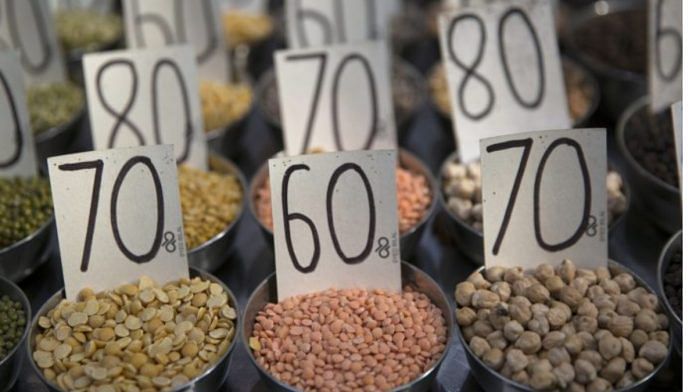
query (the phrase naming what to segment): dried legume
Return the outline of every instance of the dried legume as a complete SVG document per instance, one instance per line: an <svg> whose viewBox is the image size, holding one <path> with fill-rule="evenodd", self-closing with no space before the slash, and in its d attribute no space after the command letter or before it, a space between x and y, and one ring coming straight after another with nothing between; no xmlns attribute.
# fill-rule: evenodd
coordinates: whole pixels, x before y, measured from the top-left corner
<svg viewBox="0 0 696 392"><path fill-rule="evenodd" d="M14 301L6 295L0 296L0 363L9 354L20 341L24 332L26 324L26 314L20 302Z"/></svg>
<svg viewBox="0 0 696 392"><path fill-rule="evenodd" d="M253 93L251 88L245 84L224 84L208 81L204 81L200 83L199 89L202 105L202 111L205 131L207 132L222 128L231 124L241 119L250 111L253 99Z"/></svg>
<svg viewBox="0 0 696 392"><path fill-rule="evenodd" d="M442 355L447 343L447 327L441 310L425 295L406 286L402 294L379 291L353 290L331 290L289 298L278 304L267 304L256 317L252 336L249 342L257 362L279 380L301 390L314 391L346 391L361 390L368 391L389 390L412 381L434 365Z"/></svg>
<svg viewBox="0 0 696 392"><path fill-rule="evenodd" d="M0 178L0 249L7 247L31 235L47 222L53 214L51 193L48 181L42 178Z"/></svg>
<svg viewBox="0 0 696 392"><path fill-rule="evenodd" d="M674 136L671 119L671 115L668 110L657 114L651 114L646 106L630 117L626 124L626 144L631 155L640 165L657 178L674 187L679 186Z"/></svg>
<svg viewBox="0 0 696 392"><path fill-rule="evenodd" d="M57 34L63 48L68 52L74 50L81 50L85 52L91 52L103 49L107 46L115 43L123 36L123 29L121 17L115 14L107 14L86 9L72 9L58 11L55 16Z"/></svg>
<svg viewBox="0 0 696 392"><path fill-rule="evenodd" d="M457 286L454 295L459 307L456 312L456 318L470 350L488 366L506 378L526 384L536 390L603 391L629 386L648 375L667 358L669 343L669 320L660 307L656 296L645 287L640 286L630 273L616 267L602 267L594 270L577 268L570 260L564 260L556 269L546 263L526 272L521 268L491 267L471 275Z"/></svg>
<svg viewBox="0 0 696 392"><path fill-rule="evenodd" d="M93 388L116 388L123 391L135 391L139 390L166 391L187 383L215 364L227 351L234 336L236 313L227 294L220 284L199 278L183 279L160 287L144 276L137 284L126 284L114 290L95 294L88 289L82 291L77 302L64 300L38 319L39 330L34 340L32 357L46 379L63 391ZM196 306L192 303L195 294L203 294L208 297L204 305Z"/></svg>
<svg viewBox="0 0 696 392"><path fill-rule="evenodd" d="M273 28L273 22L269 15L263 14L253 14L246 12L231 10L226 10L223 16L223 26L227 44L229 48L234 48L240 45L251 45L264 39L272 34Z"/></svg>
<svg viewBox="0 0 696 392"><path fill-rule="evenodd" d="M665 274L664 273L663 282L665 294L670 305L680 319L682 318L682 284L683 279L682 268L682 258L683 256L681 248L673 253Z"/></svg>
<svg viewBox="0 0 696 392"><path fill-rule="evenodd" d="M185 236L188 250L192 250L201 245L223 231L240 214L243 204L243 189L238 179L232 175L213 172L205 172L186 165L180 165L178 170L179 180L179 187Z"/></svg>
<svg viewBox="0 0 696 392"><path fill-rule="evenodd" d="M39 134L52 128L69 123L85 107L85 98L82 89L70 82L30 86L27 90L27 97L30 122L34 134Z"/></svg>

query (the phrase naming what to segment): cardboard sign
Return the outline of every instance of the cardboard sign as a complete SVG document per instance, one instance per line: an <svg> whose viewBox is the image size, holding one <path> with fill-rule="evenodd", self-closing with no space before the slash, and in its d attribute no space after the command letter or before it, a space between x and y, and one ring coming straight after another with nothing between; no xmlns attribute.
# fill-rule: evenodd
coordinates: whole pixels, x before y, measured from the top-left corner
<svg viewBox="0 0 696 392"><path fill-rule="evenodd" d="M551 9L548 0L510 0L474 5L440 15L440 39L453 113L458 148L461 161L466 162L479 156L478 144L479 139L532 130L565 129L573 127L568 110L564 83Z"/></svg>
<svg viewBox="0 0 696 392"><path fill-rule="evenodd" d="M543 262L555 264L564 259L571 259L579 266L590 268L606 265L608 253L607 228L607 201L606 184L607 166L606 131L602 129L572 129L574 130L530 132L481 140L481 158L485 265L519 266L532 268Z"/></svg>
<svg viewBox="0 0 696 392"><path fill-rule="evenodd" d="M397 152L392 150L332 153L273 159L269 161L278 295L279 301L292 296L336 288L382 289L401 292L400 256L395 177Z"/></svg>
<svg viewBox="0 0 696 392"><path fill-rule="evenodd" d="M46 1L40 0L0 0L0 49L7 49L11 48L17 50L22 68L25 83L29 85L43 83L61 82L66 79L62 53L59 47L52 18Z"/></svg>
<svg viewBox="0 0 696 392"><path fill-rule="evenodd" d="M223 10L232 10L245 12L253 14L265 14L268 7L268 0L221 0L220 2Z"/></svg>
<svg viewBox="0 0 696 392"><path fill-rule="evenodd" d="M37 165L33 134L30 128L24 86L22 78L22 72L17 55L14 51L0 51L0 142L0 177L31 177L37 175Z"/></svg>
<svg viewBox="0 0 696 392"><path fill-rule="evenodd" d="M388 52L383 42L366 42L359 44L310 49L277 51L275 55L275 60L286 152L290 156L304 153L315 148L327 151L343 150L388 149L397 147L397 138L393 107Z"/></svg>
<svg viewBox="0 0 696 392"><path fill-rule="evenodd" d="M682 102L680 101L671 106L671 110L673 126L675 140L675 144L677 163L679 172L680 188L682 184L682 177L683 173L682 169L683 163L683 137L682 133L683 123L683 111Z"/></svg>
<svg viewBox="0 0 696 392"><path fill-rule="evenodd" d="M179 44L190 44L195 50L195 54L201 78L207 80L217 81L223 83L230 82L231 70L219 14L218 3L214 0L199 0L195 1L173 0L125 0L124 5L124 18L127 43L129 48L154 48Z"/></svg>
<svg viewBox="0 0 696 392"><path fill-rule="evenodd" d="M649 8L648 32L649 66L649 87L651 99L651 107L654 112L661 112L676 102L682 100L682 61L683 55L682 32L682 0L650 0L648 4Z"/></svg>
<svg viewBox="0 0 696 392"><path fill-rule="evenodd" d="M84 75L94 148L98 150L139 145L174 144L178 164L184 162L207 171L207 142L203 131L201 108L194 56L191 47L185 46L143 50L115 51L86 55L83 60Z"/></svg>
<svg viewBox="0 0 696 392"><path fill-rule="evenodd" d="M163 284L184 277L188 277L187 251L183 231L176 166L172 145L129 148L89 152L48 158L48 163L58 234L62 267L67 299L75 299L81 289L88 287L97 292L112 288L148 276Z"/></svg>
<svg viewBox="0 0 696 392"><path fill-rule="evenodd" d="M400 12L401 2L397 0L287 0L285 5L287 25L286 31L290 48L303 48L361 42L369 40L388 40L390 23L393 16Z"/></svg>

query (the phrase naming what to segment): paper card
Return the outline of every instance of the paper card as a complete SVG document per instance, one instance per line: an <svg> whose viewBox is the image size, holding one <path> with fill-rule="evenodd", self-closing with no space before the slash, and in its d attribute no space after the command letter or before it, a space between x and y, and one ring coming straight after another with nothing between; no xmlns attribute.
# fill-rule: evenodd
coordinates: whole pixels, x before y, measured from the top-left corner
<svg viewBox="0 0 696 392"><path fill-rule="evenodd" d="M37 164L33 134L30 127L21 68L17 54L13 51L0 51L0 142L0 177L34 177L37 173Z"/></svg>
<svg viewBox="0 0 696 392"><path fill-rule="evenodd" d="M254 14L263 14L267 13L268 4L268 0L221 0L220 2L223 10L232 10L241 11Z"/></svg>
<svg viewBox="0 0 696 392"><path fill-rule="evenodd" d="M671 110L674 134L675 140L675 145L677 162L679 173L680 187L681 189L683 170L683 138L682 134L683 122L682 101L679 101L671 106Z"/></svg>
<svg viewBox="0 0 696 392"><path fill-rule="evenodd" d="M178 164L183 162L207 171L207 142L203 131L201 108L194 56L190 46L174 46L164 48L141 50L113 51L86 55L83 60L84 75L94 148L98 150L130 146L160 144L174 144Z"/></svg>
<svg viewBox="0 0 696 392"><path fill-rule="evenodd" d="M176 164L172 145L161 145L97 151L48 158L48 164L57 226L62 268L67 299L75 299L81 289L88 287L97 292L138 280L141 276L148 276L162 284L188 276L187 252L183 231Z"/></svg>
<svg viewBox="0 0 696 392"><path fill-rule="evenodd" d="M218 4L215 0L200 0L194 1L174 0L124 0L124 17L126 40L129 48L153 48L178 44L190 44L194 49L201 79L226 83L230 81L231 75L231 70L220 18Z"/></svg>
<svg viewBox="0 0 696 392"><path fill-rule="evenodd" d="M269 160L278 294L279 301L292 296L336 288L384 289L401 292L400 256L395 177L397 152L393 150L317 154Z"/></svg>
<svg viewBox="0 0 696 392"><path fill-rule="evenodd" d="M322 48L276 51L275 62L286 152L291 156L301 154L315 148L325 151L397 148L397 138L393 107L388 51L384 42L365 42L360 44L342 45Z"/></svg>
<svg viewBox="0 0 696 392"><path fill-rule="evenodd" d="M399 0L287 0L285 6L287 23L286 31L290 48L303 48L360 42L368 40L389 40L390 20L401 11L401 4Z"/></svg>
<svg viewBox="0 0 696 392"><path fill-rule="evenodd" d="M29 85L44 83L52 83L65 81L66 77L62 53L59 46L52 19L47 2L40 0L0 0L0 49L12 48L17 50L22 68L25 83Z"/></svg>
<svg viewBox="0 0 696 392"><path fill-rule="evenodd" d="M508 0L470 6L440 15L440 40L451 102L460 159L464 162L477 158L479 154L478 144L479 139L532 130L567 129L573 127L568 111L564 83L551 8L548 0Z"/></svg>
<svg viewBox="0 0 696 392"><path fill-rule="evenodd" d="M564 259L571 259L579 266L590 268L606 265L608 254L607 227L607 201L606 186L607 164L606 129L574 129L558 131L529 132L480 140L484 233L484 253L486 265L519 266L532 268L541 263L557 263Z"/></svg>
<svg viewBox="0 0 696 392"><path fill-rule="evenodd" d="M113 12L115 8L115 0L50 0L49 5L52 10L69 9L88 9L103 13Z"/></svg>
<svg viewBox="0 0 696 392"><path fill-rule="evenodd" d="M683 55L682 32L682 0L650 0L648 4L649 8L648 32L649 66L649 85L651 100L651 107L654 112L660 112L668 108L674 103L682 100L682 61Z"/></svg>

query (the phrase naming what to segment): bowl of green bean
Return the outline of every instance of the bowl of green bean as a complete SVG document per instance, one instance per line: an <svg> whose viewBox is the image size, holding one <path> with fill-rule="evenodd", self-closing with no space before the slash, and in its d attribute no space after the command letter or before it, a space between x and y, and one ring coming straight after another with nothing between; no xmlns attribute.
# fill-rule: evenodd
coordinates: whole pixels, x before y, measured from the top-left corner
<svg viewBox="0 0 696 392"><path fill-rule="evenodd" d="M28 334L31 317L31 310L29 301L21 289L8 279L0 277L0 381L2 381L2 385L0 385L0 392L9 391L15 383L18 378L24 355L24 350L20 349Z"/></svg>

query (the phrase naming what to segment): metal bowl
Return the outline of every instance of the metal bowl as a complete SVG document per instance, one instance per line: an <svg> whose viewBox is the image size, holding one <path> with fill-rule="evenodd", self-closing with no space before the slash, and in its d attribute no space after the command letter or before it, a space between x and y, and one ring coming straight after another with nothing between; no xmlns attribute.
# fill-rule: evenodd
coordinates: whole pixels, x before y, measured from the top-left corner
<svg viewBox="0 0 696 392"><path fill-rule="evenodd" d="M623 110L633 101L646 93L647 89L646 76L627 70L618 68L599 60L579 48L576 38L576 31L582 26L598 18L607 17L621 12L645 9L645 0L600 0L588 5L572 13L569 18L567 28L567 33L561 36L561 41L571 56L576 58L584 64L597 76L602 87L602 110L611 118L618 118Z"/></svg>
<svg viewBox="0 0 696 392"><path fill-rule="evenodd" d="M509 392L534 392L534 389L530 387L506 378L496 371L490 368L472 352L462 333L461 328L456 326L458 338L464 349L468 363L472 370L472 374L484 391ZM668 349L668 354L660 365L656 366L654 370L647 376L628 387L613 391L615 392L638 392L650 389L650 381L666 366L670 359L674 344L674 339L671 338ZM652 292L650 286L637 275L627 268L612 260L608 260L608 266L610 269L628 273L634 278L637 284ZM480 267L474 272L483 272L486 267ZM661 301L660 304L664 310L665 306Z"/></svg>
<svg viewBox="0 0 696 392"><path fill-rule="evenodd" d="M680 356L682 353L682 336L683 324L681 318L672 307L667 298L665 293L663 279L666 271L670 264L672 256L676 250L682 250L682 231L680 231L672 237L663 248L659 260L657 271L657 275L659 294L660 298L664 304L671 322L671 329L675 342L675 347Z"/></svg>
<svg viewBox="0 0 696 392"><path fill-rule="evenodd" d="M0 276L15 282L19 282L31 274L41 265L48 260L51 252L51 235L54 229L55 217L52 215L48 220L33 233L29 236L7 247L0 249Z"/></svg>
<svg viewBox="0 0 696 392"><path fill-rule="evenodd" d="M682 218L681 211L681 196L678 188L663 181L644 168L633 156L629 150L626 141L637 131L633 129L628 129L627 126L632 117L641 111L647 109L649 104L649 97L645 96L632 104L624 113L618 123L616 134L618 148L626 165L627 176L632 188L636 191L635 200L635 205L646 217L650 221L662 230L668 233L674 233L681 229Z"/></svg>
<svg viewBox="0 0 696 392"><path fill-rule="evenodd" d="M219 358L215 364L199 375L188 383L170 391L174 392L215 391L221 387L227 377L229 370L233 349L238 340L239 334L239 320L237 319L235 323L235 332L232 340L224 355ZM30 359L31 367L41 382L49 391L61 391L58 385L46 379L32 358L34 341L38 332L38 323L39 317L44 316L52 309L56 307L64 298L64 288L49 298L43 305L37 313L32 322L29 337L26 341L25 348L27 354ZM216 283L222 286L229 298L229 304L239 313L240 310L235 296L226 284L211 274L194 267L189 267L189 273L191 278L199 276L205 279Z"/></svg>
<svg viewBox="0 0 696 392"><path fill-rule="evenodd" d="M61 155L70 152L70 148L82 129L87 126L87 117L86 96L85 103L82 109L77 112L69 122L49 129L34 136L36 147L37 160L39 160L39 167L47 171L47 158L54 156Z"/></svg>
<svg viewBox="0 0 696 392"><path fill-rule="evenodd" d="M231 245L232 241L239 229L239 223L246 209L247 193L247 187L246 180L242 172L235 164L223 157L214 153L209 153L209 162L211 170L218 173L234 176L240 184L243 193L241 201L242 205L239 212L232 222L221 232L204 243L195 248L188 251L188 259L191 266L207 271L214 271L220 267L226 260L225 256Z"/></svg>
<svg viewBox="0 0 696 392"><path fill-rule="evenodd" d="M23 334L20 340L17 344L8 354L4 359L0 360L0 379L3 385L0 385L0 391L4 392L10 390L18 378L24 358L24 350L21 348L28 335L31 317L31 307L28 299L21 289L12 282L0 276L0 295L7 295L12 300L20 303L25 312L26 321Z"/></svg>
<svg viewBox="0 0 696 392"><path fill-rule="evenodd" d="M458 159L456 151L444 161L442 166L438 175L439 201L441 203L443 212L440 213L437 219L438 223L451 239L457 249L463 254L470 258L476 265L484 265L483 233L477 230L454 214L447 206L447 197L444 193L443 188L444 181L443 176L443 172L445 165ZM626 211L615 219L609 226L609 237L619 227L626 216L630 205L632 196L631 189L624 173L617 169L615 165L608 165L620 174L624 180L623 187L623 192L626 198L626 202L627 206Z"/></svg>
<svg viewBox="0 0 696 392"><path fill-rule="evenodd" d="M394 389L394 391L403 391L424 392L429 391L437 375L438 370L452 343L452 329L455 328L453 310L441 288L429 275L414 266L402 261L401 266L402 282L404 286L409 285L417 291L426 294L434 304L441 309L448 328L448 343L443 353L433 366L413 381ZM252 335L256 315L269 303L277 303L277 288L274 272L260 284L251 295L244 313L242 336L246 353L256 368L261 378L271 391L289 391L294 392L299 390L276 379L262 366L257 363L249 345L249 339Z"/></svg>
<svg viewBox="0 0 696 392"><path fill-rule="evenodd" d="M426 178L432 199L430 205L419 222L404 233L400 233L400 253L403 260L412 260L415 255L417 247L424 232L428 222L433 215L438 198L439 190L433 177L428 168L413 154L403 149L399 149L399 162L400 166L414 173L422 175ZM268 164L267 161L255 174L252 180L249 195L249 203L254 219L261 230L264 238L272 249L273 247L273 231L262 223L258 215L256 204L256 196L260 187L266 182L269 175Z"/></svg>

